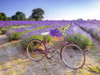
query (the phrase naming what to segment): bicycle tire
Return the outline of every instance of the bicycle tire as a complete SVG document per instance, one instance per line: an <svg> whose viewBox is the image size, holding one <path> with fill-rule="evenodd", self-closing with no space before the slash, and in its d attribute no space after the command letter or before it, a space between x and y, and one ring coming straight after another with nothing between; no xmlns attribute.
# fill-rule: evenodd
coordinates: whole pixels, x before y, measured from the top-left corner
<svg viewBox="0 0 100 75"><path fill-rule="evenodd" d="M29 58L34 61L38 61L37 62L43 59L45 56L44 50L46 50L46 48L45 43L38 39L35 39L31 40L28 44L26 50L27 48L27 53ZM41 46L42 44L42 47L45 49L43 50L44 49L39 49Z"/></svg>
<svg viewBox="0 0 100 75"><path fill-rule="evenodd" d="M72 69L78 69L82 68L85 63L85 54L82 49L78 46L74 44L66 44L66 45L62 47L60 54L60 56L62 60L66 66ZM66 58L66 59L65 60L65 58Z"/></svg>

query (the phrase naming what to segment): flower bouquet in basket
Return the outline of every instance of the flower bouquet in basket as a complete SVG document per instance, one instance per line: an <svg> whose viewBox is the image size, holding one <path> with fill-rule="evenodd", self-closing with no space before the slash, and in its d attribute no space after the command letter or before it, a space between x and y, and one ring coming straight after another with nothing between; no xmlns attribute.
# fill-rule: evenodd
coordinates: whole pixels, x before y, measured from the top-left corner
<svg viewBox="0 0 100 75"><path fill-rule="evenodd" d="M62 35L62 31L59 29L53 29L55 30L50 30L50 35L52 36L53 40L57 42L62 41L64 40L64 36Z"/></svg>

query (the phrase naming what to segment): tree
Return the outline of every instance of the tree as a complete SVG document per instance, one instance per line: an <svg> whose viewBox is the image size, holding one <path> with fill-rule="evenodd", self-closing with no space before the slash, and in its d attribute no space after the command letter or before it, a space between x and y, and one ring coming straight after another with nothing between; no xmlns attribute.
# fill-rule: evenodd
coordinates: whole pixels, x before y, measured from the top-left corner
<svg viewBox="0 0 100 75"><path fill-rule="evenodd" d="M15 20L15 16L17 15L13 15L12 18L12 20Z"/></svg>
<svg viewBox="0 0 100 75"><path fill-rule="evenodd" d="M3 18L3 17L0 13L0 22Z"/></svg>
<svg viewBox="0 0 100 75"><path fill-rule="evenodd" d="M17 15L15 16L16 20L20 20L20 17Z"/></svg>
<svg viewBox="0 0 100 75"><path fill-rule="evenodd" d="M26 20L27 19L24 13L19 11L17 11L15 15L12 16L12 19L15 20Z"/></svg>
<svg viewBox="0 0 100 75"><path fill-rule="evenodd" d="M15 15L19 16L20 20L26 20L25 14L22 12L19 11L15 13L17 14Z"/></svg>
<svg viewBox="0 0 100 75"><path fill-rule="evenodd" d="M42 20L44 18L43 15L44 14L44 10L40 8L35 8L37 9L33 9L32 12L31 18L36 20L37 21Z"/></svg>
<svg viewBox="0 0 100 75"><path fill-rule="evenodd" d="M0 13L0 21L4 20L3 21L9 20L8 19L5 13Z"/></svg>

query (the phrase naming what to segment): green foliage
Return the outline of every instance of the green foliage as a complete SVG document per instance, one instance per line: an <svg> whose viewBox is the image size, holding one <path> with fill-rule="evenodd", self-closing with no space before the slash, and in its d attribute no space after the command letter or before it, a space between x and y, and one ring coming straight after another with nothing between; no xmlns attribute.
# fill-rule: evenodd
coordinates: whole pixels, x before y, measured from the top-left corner
<svg viewBox="0 0 100 75"><path fill-rule="evenodd" d="M21 39L19 38L25 33L23 32L12 32L12 33L8 35L9 41Z"/></svg>
<svg viewBox="0 0 100 75"><path fill-rule="evenodd" d="M16 19L16 20L20 20L20 18L17 14Z"/></svg>
<svg viewBox="0 0 100 75"><path fill-rule="evenodd" d="M38 39L43 40L43 36L39 35L34 35L30 36L26 38L21 40L21 43L20 41L22 48L23 46L23 48L25 51L28 43L28 42L32 40L33 39Z"/></svg>
<svg viewBox="0 0 100 75"><path fill-rule="evenodd" d="M85 28L81 26L80 27L80 28L88 33L90 33L90 35L94 37L99 40L100 40L100 36L96 34L99 33L100 33L100 31L98 31L94 32L94 29L88 29L88 30Z"/></svg>
<svg viewBox="0 0 100 75"><path fill-rule="evenodd" d="M92 66L94 67L90 66L89 68L89 71L100 74L100 65L96 65L98 66Z"/></svg>
<svg viewBox="0 0 100 75"><path fill-rule="evenodd" d="M29 20L34 21L36 20L33 18Z"/></svg>
<svg viewBox="0 0 100 75"><path fill-rule="evenodd" d="M66 38L67 41L70 42L77 44L77 45L83 49L90 49L91 45L91 40L87 37L83 36L85 35L76 34L75 35L71 35L67 37Z"/></svg>
<svg viewBox="0 0 100 75"><path fill-rule="evenodd" d="M43 18L44 10L40 8L37 8L32 10L33 11L31 16L29 17L35 19L37 21L42 20L44 17Z"/></svg>
<svg viewBox="0 0 100 75"><path fill-rule="evenodd" d="M12 20L15 20L16 19L14 14L12 17Z"/></svg>
<svg viewBox="0 0 100 75"><path fill-rule="evenodd" d="M90 49L95 51L96 49L96 45L92 42Z"/></svg>
<svg viewBox="0 0 100 75"><path fill-rule="evenodd" d="M53 27L53 25L49 26L43 26L35 28L37 30L48 28Z"/></svg>
<svg viewBox="0 0 100 75"><path fill-rule="evenodd" d="M52 36L48 35L46 35L47 42L49 42L53 41L53 40Z"/></svg>
<svg viewBox="0 0 100 75"><path fill-rule="evenodd" d="M100 33L100 31L96 31L95 33Z"/></svg>
<svg viewBox="0 0 100 75"><path fill-rule="evenodd" d="M1 29L1 34L6 34L7 30L8 29Z"/></svg>
<svg viewBox="0 0 100 75"><path fill-rule="evenodd" d="M66 30L68 30L68 29L70 25L70 24L62 27L62 31L64 34L65 37L66 35Z"/></svg>
<svg viewBox="0 0 100 75"><path fill-rule="evenodd" d="M9 29L11 28L12 29L18 29L26 27L30 27L32 25L11 25L13 26L7 26L4 28Z"/></svg>
<svg viewBox="0 0 100 75"><path fill-rule="evenodd" d="M0 21L4 21L8 20L8 19L5 13L0 13Z"/></svg>
<svg viewBox="0 0 100 75"><path fill-rule="evenodd" d="M30 36L26 38L21 40L21 42L20 42L22 47L23 47L24 50L26 50L27 45L29 42L30 41L33 39L38 39L43 40L44 43L46 43L43 36L41 35L34 35ZM46 38L48 43L52 41L53 40L51 36L50 35L46 35Z"/></svg>
<svg viewBox="0 0 100 75"><path fill-rule="evenodd" d="M2 33L0 30L0 35Z"/></svg>
<svg viewBox="0 0 100 75"><path fill-rule="evenodd" d="M28 32L33 32L31 31L26 29L25 31Z"/></svg>
<svg viewBox="0 0 100 75"><path fill-rule="evenodd" d="M50 28L52 26L42 26L37 28L36 29L36 30L45 29L46 28Z"/></svg>
<svg viewBox="0 0 100 75"><path fill-rule="evenodd" d="M12 20L27 20L27 18L26 18L24 13L19 11L17 11L15 15L12 16Z"/></svg>
<svg viewBox="0 0 100 75"><path fill-rule="evenodd" d="M28 19L28 20L35 21L35 19L33 18L31 18L31 15Z"/></svg>
<svg viewBox="0 0 100 75"><path fill-rule="evenodd" d="M0 29L1 31L2 27L0 27Z"/></svg>
<svg viewBox="0 0 100 75"><path fill-rule="evenodd" d="M91 72L87 71L86 67L85 69L79 69L77 73L75 74L78 75L92 75ZM71 75L72 75L72 74L71 73Z"/></svg>

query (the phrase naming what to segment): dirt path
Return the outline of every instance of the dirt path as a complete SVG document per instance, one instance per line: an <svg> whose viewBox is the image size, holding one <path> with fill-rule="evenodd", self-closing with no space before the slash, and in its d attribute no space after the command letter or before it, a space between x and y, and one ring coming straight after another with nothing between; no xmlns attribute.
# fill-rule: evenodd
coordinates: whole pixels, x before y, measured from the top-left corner
<svg viewBox="0 0 100 75"><path fill-rule="evenodd" d="M5 43L1 45L0 46L0 75L95 75L93 74L98 75L100 74L90 73L92 72L88 71L87 67L93 65L98 65L99 63L97 61L97 57L99 57L100 47L99 48L100 44L100 41L98 41L94 39L93 40L95 45L95 49L88 52L86 52L86 63L84 67L82 69L75 71L66 67L62 61L59 56L59 50L53 55L55 55L54 58L49 60L50 59L46 59L46 58L39 62L34 62L29 59L25 50L23 50L19 42L20 41L14 41Z"/></svg>
<svg viewBox="0 0 100 75"><path fill-rule="evenodd" d="M5 43L8 42L8 39L6 35L0 35L0 45Z"/></svg>

